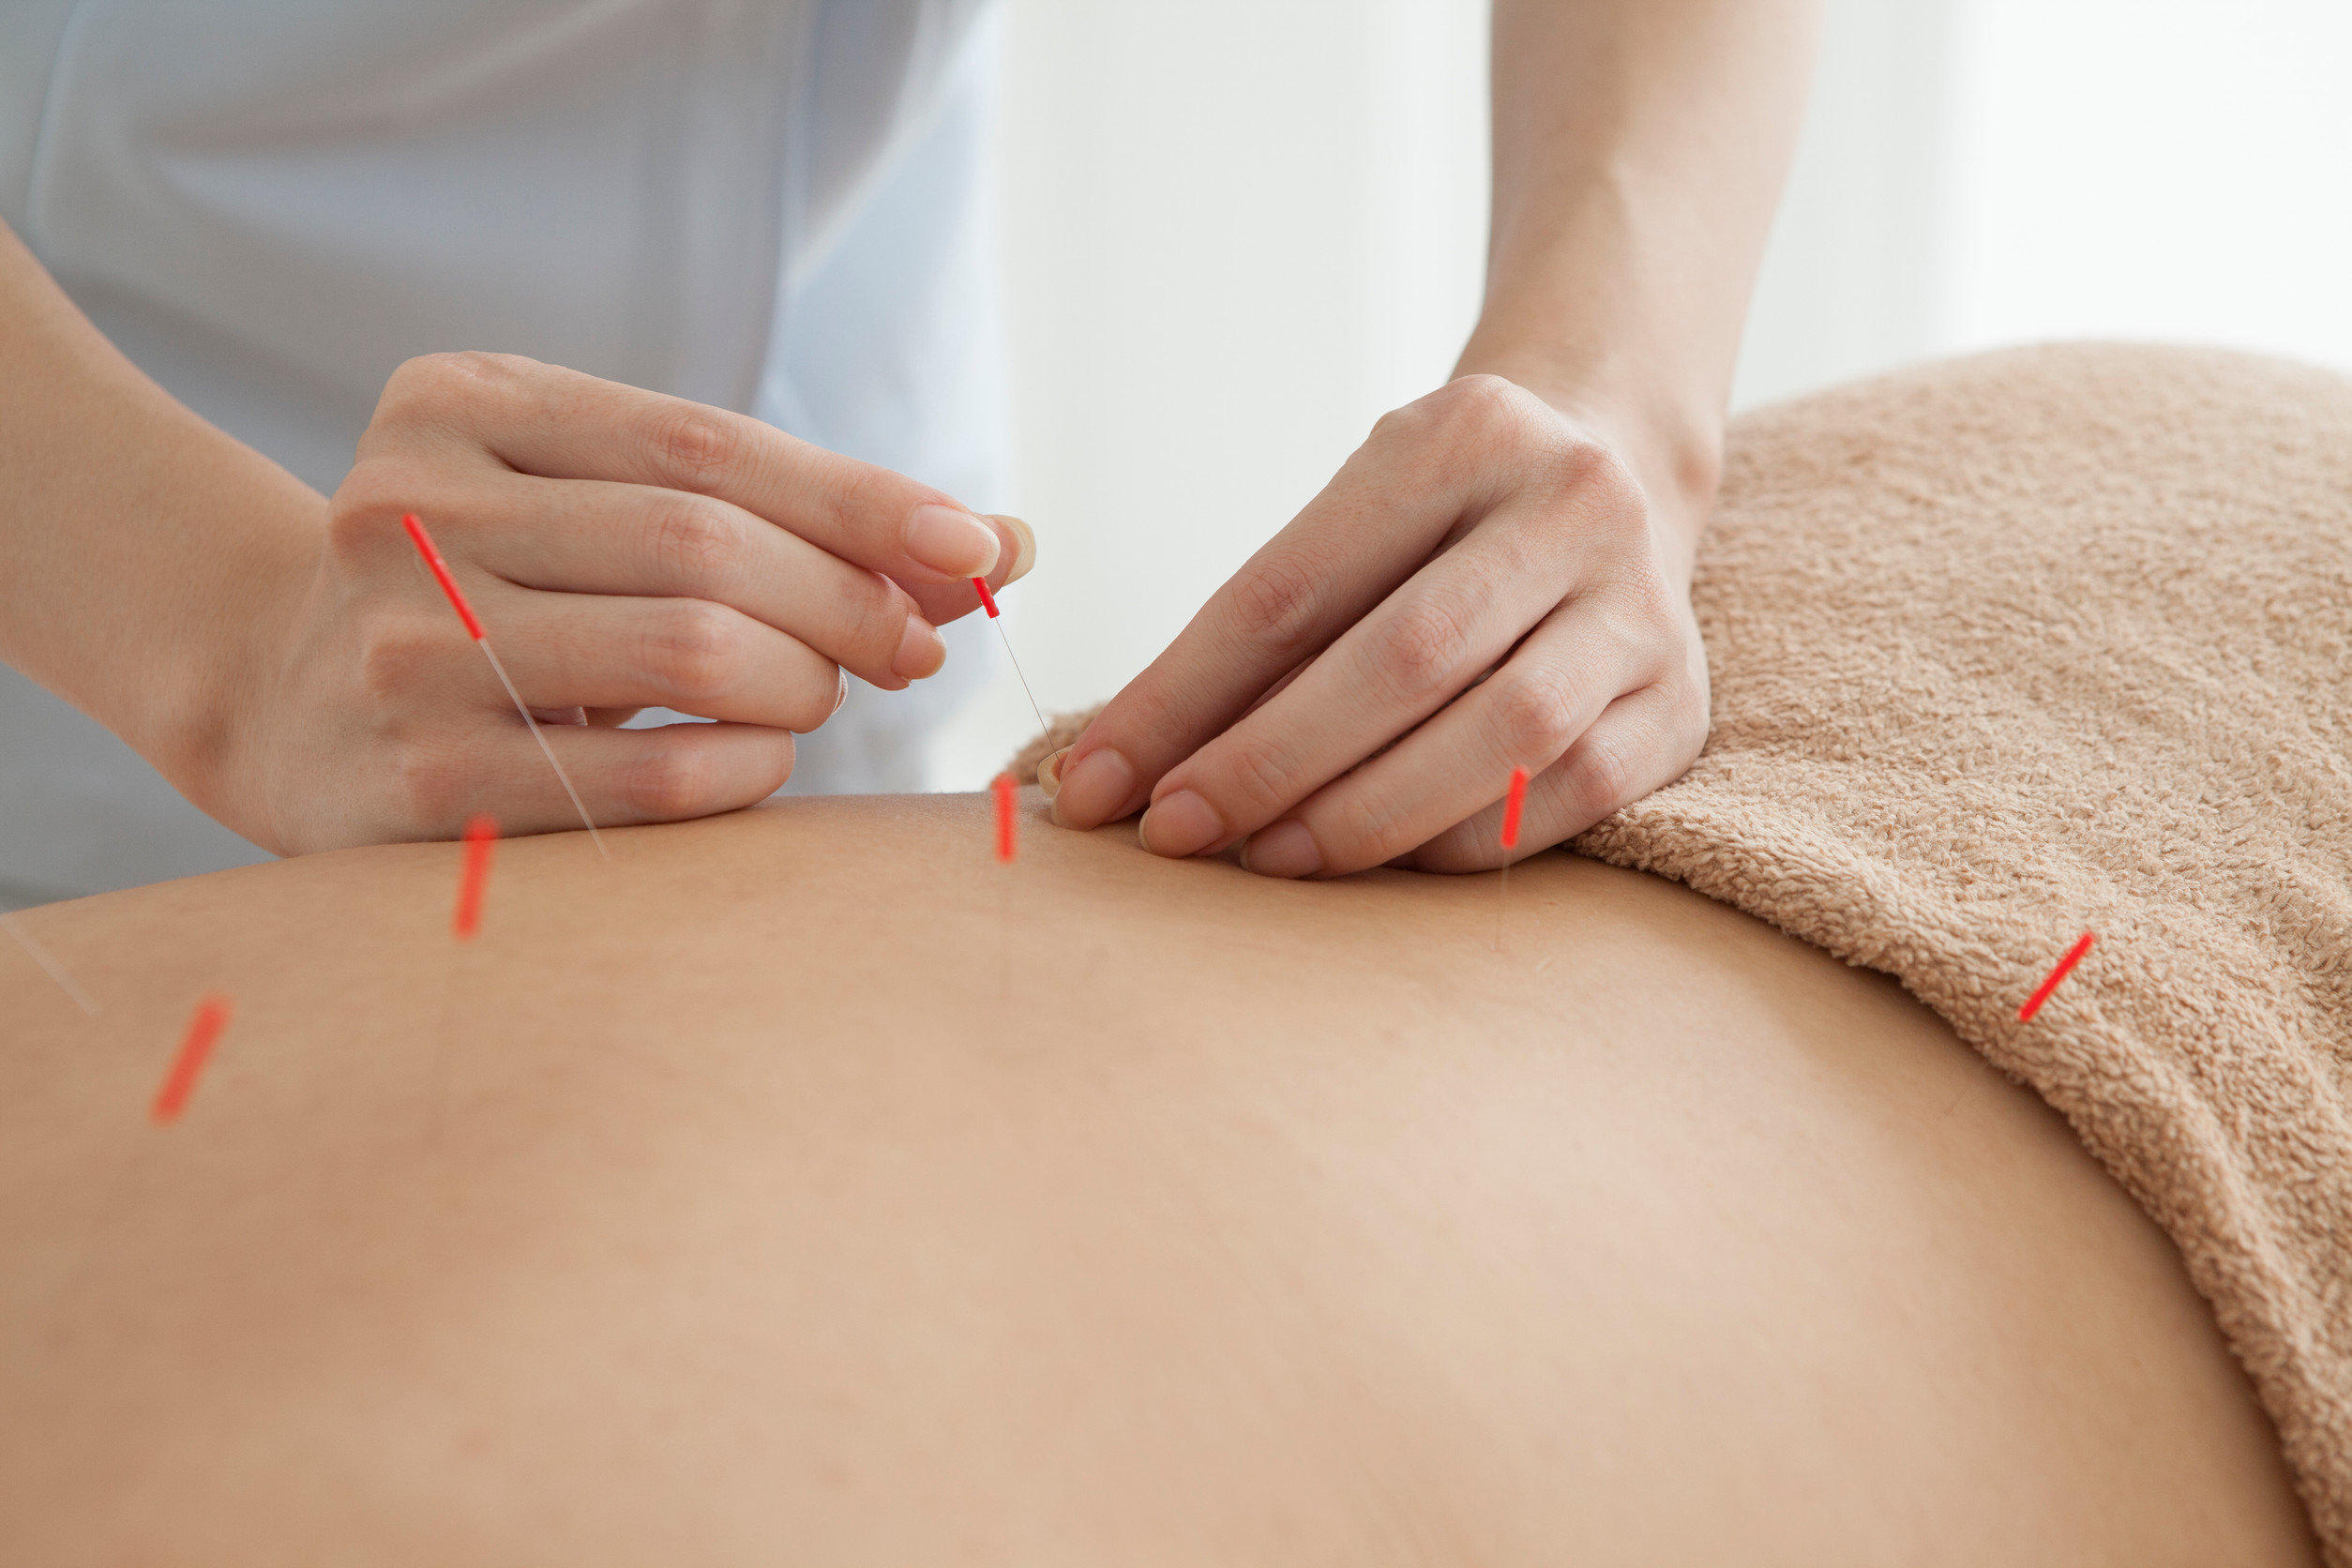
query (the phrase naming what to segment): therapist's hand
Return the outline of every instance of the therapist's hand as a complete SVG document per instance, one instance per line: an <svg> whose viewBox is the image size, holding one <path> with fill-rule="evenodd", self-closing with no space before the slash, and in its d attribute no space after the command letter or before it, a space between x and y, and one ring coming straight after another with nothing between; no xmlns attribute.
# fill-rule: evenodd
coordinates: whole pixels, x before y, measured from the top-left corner
<svg viewBox="0 0 2352 1568"><path fill-rule="evenodd" d="M1224 586L1154 664L1111 701L1063 757L1048 760L1057 822L1085 829L1148 806L1139 831L1152 852L1171 857L1215 852L1240 840L1250 869L1274 876L1338 875L1390 862L1451 871L1500 865L1499 807L1515 766L1532 776L1517 854L1555 844L1685 771L1707 734L1707 674L1683 575L1636 475L1601 433L1499 376L1468 376L1384 418L1321 494Z"/></svg>
<svg viewBox="0 0 2352 1568"><path fill-rule="evenodd" d="M329 512L314 563L274 601L254 607L257 643L245 671L215 814L279 852L453 835L471 812L490 812L508 834L564 829L578 819L490 670L419 561L400 522L407 511L423 519L599 826L690 818L754 803L784 782L793 765L793 732L815 730L838 708L849 673L890 690L937 672L946 655L936 626L977 607L972 576L1000 585L1028 569L1034 545L1016 520L975 517L944 494L889 471L830 453L740 415L511 356L462 354L414 360L395 373ZM721 721L635 731L615 727L650 705Z"/></svg>
<svg viewBox="0 0 2352 1568"><path fill-rule="evenodd" d="M1802 114L1817 1L1494 0L1492 55L1493 180L1485 299L1457 369L1472 372L1385 419L1328 488L1214 597L1170 648L1040 773L1061 822L1085 829L1146 807L1140 834L1154 853L1190 856L1243 841L1248 867L1274 876L1335 875L1390 862L1440 871L1500 864L1500 807L1515 766L1532 776L1516 854L1549 847L1684 772L1705 743L1708 675L1687 596L1693 561L1714 495L1743 316Z"/></svg>

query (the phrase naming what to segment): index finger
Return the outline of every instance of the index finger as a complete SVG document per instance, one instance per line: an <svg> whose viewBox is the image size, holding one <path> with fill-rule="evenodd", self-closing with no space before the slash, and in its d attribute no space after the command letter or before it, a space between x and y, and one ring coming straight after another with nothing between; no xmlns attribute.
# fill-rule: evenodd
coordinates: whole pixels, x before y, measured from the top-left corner
<svg viewBox="0 0 2352 1568"><path fill-rule="evenodd" d="M1160 777L1241 718L1272 686L1320 653L1412 576L1463 520L1485 503L1485 481L1470 471L1429 462L1425 443L1380 443L1378 430L1324 490L1213 596L1172 643L1104 708L1063 759L1052 815L1063 826L1087 830L1141 808Z"/></svg>
<svg viewBox="0 0 2352 1568"><path fill-rule="evenodd" d="M834 453L743 415L512 355L469 353L433 355L402 365L385 390L386 408L473 442L517 472L548 478L621 481L712 496L743 507L840 558L892 578L911 589L964 585L1010 560L1021 543L1011 530L976 516L944 492L881 466Z"/></svg>

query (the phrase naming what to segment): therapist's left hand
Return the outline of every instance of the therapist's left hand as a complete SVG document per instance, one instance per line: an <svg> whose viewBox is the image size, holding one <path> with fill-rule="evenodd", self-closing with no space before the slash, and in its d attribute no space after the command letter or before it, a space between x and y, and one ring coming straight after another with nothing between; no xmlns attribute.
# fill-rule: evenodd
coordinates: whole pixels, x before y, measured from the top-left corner
<svg viewBox="0 0 2352 1568"><path fill-rule="evenodd" d="M1217 852L1240 840L1248 868L1278 877L1339 875L1387 863L1454 872L1492 867L1560 842L1685 772L1708 732L1708 670L1687 595L1693 505L1665 484L1645 484L1611 436L1507 380L1469 375L1383 418L1326 490L1224 585L1166 652L1111 701L1073 746L1040 770L1063 825L1087 829L1149 806L1138 829L1148 850L1168 858ZM1507 855L1499 843L1500 804L1515 766L1531 775L1518 848Z"/></svg>

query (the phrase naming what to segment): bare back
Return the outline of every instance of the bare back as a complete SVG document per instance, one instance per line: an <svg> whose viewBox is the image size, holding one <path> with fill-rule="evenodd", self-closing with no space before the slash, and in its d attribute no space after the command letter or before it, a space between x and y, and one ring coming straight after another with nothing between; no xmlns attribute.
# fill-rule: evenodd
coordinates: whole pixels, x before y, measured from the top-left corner
<svg viewBox="0 0 2352 1568"><path fill-rule="evenodd" d="M106 1006L91 1023L16 954L0 958L0 1560L27 1562L839 1563L1260 1561L2129 1563L2314 1560L2270 1430L2168 1244L2034 1096L1998 1078L1902 990L1668 882L1551 854L1497 880L1386 873L1305 884L1143 856L1123 835L1028 832L1015 866L993 864L984 800L802 800L705 822L614 834L610 863L575 836L503 844L478 942L449 940L456 846L348 851L40 910L29 923ZM144 1112L194 998L217 988L237 1010L183 1121L157 1128Z"/></svg>

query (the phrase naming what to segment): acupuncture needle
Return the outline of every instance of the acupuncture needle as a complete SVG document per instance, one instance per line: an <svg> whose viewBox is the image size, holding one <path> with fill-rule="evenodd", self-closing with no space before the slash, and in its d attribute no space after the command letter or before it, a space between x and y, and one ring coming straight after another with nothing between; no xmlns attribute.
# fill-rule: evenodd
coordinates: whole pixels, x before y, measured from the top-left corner
<svg viewBox="0 0 2352 1568"><path fill-rule="evenodd" d="M2030 1021L2061 983L2089 950L2096 939L2095 933L2087 930L2059 959L2043 983L2018 1010L2017 1017L2020 1022Z"/></svg>
<svg viewBox="0 0 2352 1568"><path fill-rule="evenodd" d="M1011 645L1008 633L1003 626L996 600L984 578L975 576L972 580L989 619L995 622L1010 661L1037 718L1041 737L1049 734L1049 728Z"/></svg>
<svg viewBox="0 0 2352 1568"><path fill-rule="evenodd" d="M486 892L499 834L494 818L478 812L470 817L462 833L463 853L458 894L452 915L453 942L444 991L443 1012L428 1076L427 1097L428 1143L438 1143L445 1117L445 1108L459 1010L458 997L466 971L464 950L479 933Z"/></svg>
<svg viewBox="0 0 2352 1568"><path fill-rule="evenodd" d="M1018 848L1018 787L1010 773L1001 773L992 781L995 830L995 856L1000 865L1009 865L1015 860ZM1010 883L1004 889L1005 907L998 924L1003 940L1000 967L1000 1002L1009 1003L1010 975L1012 957Z"/></svg>
<svg viewBox="0 0 2352 1568"><path fill-rule="evenodd" d="M609 855L598 831L566 773L488 640L483 627L417 515L410 512L402 517L403 526L475 642L481 648L501 683L562 785L600 854Z"/></svg>
<svg viewBox="0 0 2352 1568"><path fill-rule="evenodd" d="M234 1009L231 997L214 992L200 1000L151 1108L151 1119L158 1125L168 1125L176 1121L183 1112Z"/></svg>
<svg viewBox="0 0 2352 1568"><path fill-rule="evenodd" d="M0 923L32 960L74 1001L87 1016L94 1018L100 1012L98 1004L61 964L25 930L14 911L0 907Z"/></svg>
<svg viewBox="0 0 2352 1568"><path fill-rule="evenodd" d="M1496 946L1498 953L1503 951L1503 937L1509 871L1511 867L1509 855L1518 842L1524 803L1530 776L1525 767L1515 767L1510 777L1500 837L1500 846L1505 852L1499 883Z"/></svg>

